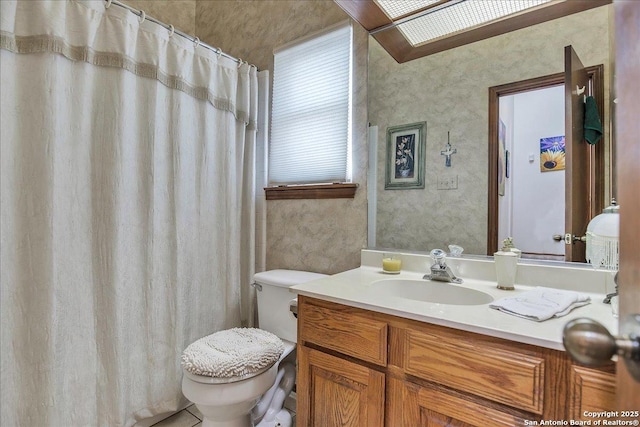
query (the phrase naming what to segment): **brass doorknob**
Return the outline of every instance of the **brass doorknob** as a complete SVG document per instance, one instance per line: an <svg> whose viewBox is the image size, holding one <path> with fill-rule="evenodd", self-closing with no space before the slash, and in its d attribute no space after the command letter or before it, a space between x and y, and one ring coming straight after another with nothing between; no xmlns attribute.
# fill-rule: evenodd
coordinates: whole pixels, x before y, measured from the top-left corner
<svg viewBox="0 0 640 427"><path fill-rule="evenodd" d="M574 244L579 241L584 242L586 242L586 235L584 236L577 236L570 233L567 233L563 235L557 234L555 234L551 237L556 241L560 241L564 240L564 241L566 245L570 245Z"/></svg>
<svg viewBox="0 0 640 427"><path fill-rule="evenodd" d="M623 336L615 337L601 324L591 319L583 318L574 319L565 325L563 333L563 344L570 356L579 363L589 366L601 366L605 364L616 354L625 359L629 373L640 383L640 315L636 314L628 317L623 324L622 330Z"/></svg>

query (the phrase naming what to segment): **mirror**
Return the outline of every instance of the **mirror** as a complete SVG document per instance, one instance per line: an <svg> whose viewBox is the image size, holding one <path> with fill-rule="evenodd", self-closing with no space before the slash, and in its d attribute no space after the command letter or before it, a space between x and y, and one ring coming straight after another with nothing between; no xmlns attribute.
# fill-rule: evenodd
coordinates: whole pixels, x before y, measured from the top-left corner
<svg viewBox="0 0 640 427"><path fill-rule="evenodd" d="M613 36L609 14L611 6L603 6L452 49L404 63L399 65L371 36L369 42L369 64L368 101L369 121L372 128L370 146L374 148L375 176L375 220L370 221L370 236L375 236L375 247L427 252L435 248L447 249L450 244L462 245L465 254L487 255L488 193L488 88L562 72L564 67L563 47L572 44L586 65L605 64L604 137L602 144L609 145L609 87L611 64L610 40ZM387 141L387 129L425 121L426 142L424 170L424 188L401 188L385 189L386 165L390 156ZM609 149L605 147L605 171L598 179L609 181ZM605 189L605 200L610 196Z"/></svg>

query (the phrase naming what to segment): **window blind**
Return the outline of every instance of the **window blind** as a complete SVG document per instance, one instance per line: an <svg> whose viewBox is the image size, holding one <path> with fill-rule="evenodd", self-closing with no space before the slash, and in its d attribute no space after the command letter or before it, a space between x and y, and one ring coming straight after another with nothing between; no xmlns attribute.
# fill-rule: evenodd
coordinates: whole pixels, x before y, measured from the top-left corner
<svg viewBox="0 0 640 427"><path fill-rule="evenodd" d="M351 100L352 34L351 25L348 23L278 50L274 54L274 87L273 91L271 137L269 149L269 185L303 184L351 181Z"/></svg>

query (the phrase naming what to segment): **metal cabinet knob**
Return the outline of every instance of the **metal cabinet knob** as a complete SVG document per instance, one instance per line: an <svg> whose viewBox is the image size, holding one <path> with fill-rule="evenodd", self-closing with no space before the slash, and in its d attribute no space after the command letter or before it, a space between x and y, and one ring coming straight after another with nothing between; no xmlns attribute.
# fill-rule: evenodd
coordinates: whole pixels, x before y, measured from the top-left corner
<svg viewBox="0 0 640 427"><path fill-rule="evenodd" d="M570 356L579 363L589 366L603 366L616 354L624 359L629 371L636 381L640 382L640 314L628 316L622 327L622 336L615 337L601 324L591 319L585 318L574 319L565 325L563 333L563 344Z"/></svg>

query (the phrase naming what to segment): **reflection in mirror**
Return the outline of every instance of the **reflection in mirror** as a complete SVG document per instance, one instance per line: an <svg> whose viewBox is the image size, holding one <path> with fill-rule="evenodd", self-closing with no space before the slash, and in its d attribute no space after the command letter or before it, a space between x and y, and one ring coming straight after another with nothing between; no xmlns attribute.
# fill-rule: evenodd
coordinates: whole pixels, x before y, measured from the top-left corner
<svg viewBox="0 0 640 427"><path fill-rule="evenodd" d="M464 254L487 254L488 188L488 88L504 84L563 72L563 48L572 44L586 65L605 64L604 117L608 117L610 57L609 38L613 36L609 18L610 6L603 6L407 62L399 65L372 37L369 44L369 122L372 127L377 127L376 171L375 244L371 246L417 251L428 251L434 248L446 249L451 243L464 247ZM384 189L387 127L426 121L425 189ZM458 150L449 166L441 152L446 150L448 133L450 145ZM603 145L609 144L608 124L605 120ZM608 179L607 168L599 179ZM536 226L536 219L532 219L531 228ZM553 189L539 189L544 193ZM605 159L609 153L605 147Z"/></svg>
<svg viewBox="0 0 640 427"><path fill-rule="evenodd" d="M556 234L564 235L565 195L565 147L564 84L499 97L499 153L504 153L500 157L497 189L499 205L497 243L513 235L525 257L532 256L545 259L564 260L565 250L563 240L555 240L551 237Z"/></svg>
<svg viewBox="0 0 640 427"><path fill-rule="evenodd" d="M577 108L576 117L581 118L585 109L581 96L569 90L570 103L565 102L566 96L565 73L501 85L489 89L489 157L494 159L494 172L489 172L488 252L494 251L503 239L510 236L516 239L525 258L585 261L585 246L581 240L571 247L564 245L564 235L572 229L584 235L582 222L596 215L603 209L604 179L594 180L592 176L603 175L605 145L594 140L594 145L586 144L582 133L575 134L579 125L573 123L573 111L570 122L566 122L567 110ZM603 65L585 68L589 94L595 99L599 117L604 110L604 96ZM570 175L582 185L569 192L564 187ZM565 137L569 125L575 137Z"/></svg>

